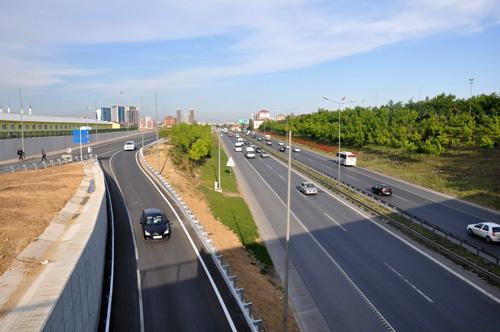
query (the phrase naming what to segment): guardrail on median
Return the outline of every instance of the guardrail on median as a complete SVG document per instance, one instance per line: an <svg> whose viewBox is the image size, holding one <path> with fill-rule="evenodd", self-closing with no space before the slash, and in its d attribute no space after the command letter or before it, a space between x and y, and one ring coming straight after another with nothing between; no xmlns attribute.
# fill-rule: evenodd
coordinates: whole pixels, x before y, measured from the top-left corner
<svg viewBox="0 0 500 332"><path fill-rule="evenodd" d="M363 191L342 181L339 183L338 179L321 170L296 160L292 158L292 163L294 168L300 171L329 189L338 193L376 215L383 218L396 225L403 228L408 232L437 248L443 252L459 261L465 265L495 281L500 282L500 277L483 268L446 248L435 241L426 237L415 230L388 216L373 208L347 192L347 190L354 190L358 193L373 199L374 195L369 195ZM388 203L381 200L376 200L377 202L385 205L398 213L402 217L406 219L430 230L435 234L440 235L476 255L480 257L484 258L498 266L500 265L500 257L499 257L483 248L479 248L466 240L433 224L412 215ZM282 154L273 149L268 146L257 141L252 140L257 144L277 158L283 160L287 159ZM337 186L332 185L318 176L318 172L322 176L336 182ZM344 186L346 190L342 190L340 186Z"/></svg>
<svg viewBox="0 0 500 332"><path fill-rule="evenodd" d="M202 224L198 220L193 213L175 190L159 172L149 164L144 156L143 151L144 148L140 148L139 154L141 161L145 164L149 171L153 174L173 200L175 201L187 220L190 222L204 247L210 255L217 268L221 274L231 293L235 299L240 309L243 314L248 325L252 331L257 332L262 331L262 319L254 319L252 312L252 302L246 302L244 298L244 288L237 288L237 276L231 274L229 265L224 263L224 259L209 236L208 232L205 231Z"/></svg>

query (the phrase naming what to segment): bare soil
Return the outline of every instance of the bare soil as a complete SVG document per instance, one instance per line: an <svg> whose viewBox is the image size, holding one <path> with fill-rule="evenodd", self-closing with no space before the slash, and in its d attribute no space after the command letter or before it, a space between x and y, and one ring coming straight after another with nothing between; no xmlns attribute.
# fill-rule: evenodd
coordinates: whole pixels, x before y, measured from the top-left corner
<svg viewBox="0 0 500 332"><path fill-rule="evenodd" d="M167 153L169 146L164 144L160 155L162 174L175 189L193 212L209 234L216 247L223 256L226 263L230 265L231 273L237 276L238 287L243 287L245 291L245 298L253 303L253 309L254 317L262 319L266 331L282 331L282 303L283 295L280 281L276 273L264 274L259 263L242 245L237 235L227 227L213 217L203 193L196 189L201 182L197 174L193 174L188 171L181 171L176 169L168 157ZM293 315L293 310L289 307L288 322L288 331L300 331ZM146 158L151 165L156 165L156 155L150 155L146 154ZM232 196L240 194L230 193Z"/></svg>
<svg viewBox="0 0 500 332"><path fill-rule="evenodd" d="M36 171L24 171L0 175L0 274L4 273L15 259L29 243L36 239L45 229L53 218L65 205L71 198L76 191L83 178L82 164L69 164Z"/></svg>

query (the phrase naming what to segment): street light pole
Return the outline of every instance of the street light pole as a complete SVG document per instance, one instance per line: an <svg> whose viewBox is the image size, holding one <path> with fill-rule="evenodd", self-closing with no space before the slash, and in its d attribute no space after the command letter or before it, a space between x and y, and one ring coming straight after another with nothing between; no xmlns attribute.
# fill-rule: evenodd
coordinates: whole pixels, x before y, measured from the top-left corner
<svg viewBox="0 0 500 332"><path fill-rule="evenodd" d="M470 89L470 93L469 108L469 112L472 113L472 90L474 79L475 78L469 78Z"/></svg>
<svg viewBox="0 0 500 332"><path fill-rule="evenodd" d="M340 154L339 156L341 145L341 123L340 125L341 118L341 114L340 114L342 110L344 105L347 103L352 103L357 102L356 100L344 101L345 97L343 97L341 102L336 101L327 97L323 96L322 98L338 105L339 106L338 113L338 149L337 153L338 173L338 181L340 182L341 179L340 174Z"/></svg>
<svg viewBox="0 0 500 332"><path fill-rule="evenodd" d="M23 115L23 104L22 99L21 88L19 88L20 107L21 119L21 132L22 138L21 136L22 142L22 150L24 154L25 152L24 136L24 132Z"/></svg>
<svg viewBox="0 0 500 332"><path fill-rule="evenodd" d="M140 146L144 147L144 131L142 131L141 134L142 141L142 145ZM141 112L145 112L143 110L143 96L141 96ZM140 116L139 118L139 124L140 122ZM138 126L140 127L140 125ZM138 129L140 130L140 128Z"/></svg>
<svg viewBox="0 0 500 332"><path fill-rule="evenodd" d="M160 172L160 165L159 167L160 161L159 163L160 158L159 151L158 138L159 140L158 133L158 115L157 98L157 94L155 91L155 122L156 140L157 159L157 170L159 174Z"/></svg>
<svg viewBox="0 0 500 332"><path fill-rule="evenodd" d="M287 321L288 315L288 296L289 262L289 253L290 231L290 225L291 203L291 164L292 144L291 146L292 138L292 132L290 120L290 115L288 120L289 128L289 135L288 144L289 148L288 155L288 173L287 196L287 208L286 231L285 256L284 279L284 286L283 309L283 331L286 332L288 327Z"/></svg>
<svg viewBox="0 0 500 332"><path fill-rule="evenodd" d="M222 191L221 180L220 156L220 134L221 136L220 130L217 131L218 139L218 179L219 183L218 184L218 188L220 192Z"/></svg>

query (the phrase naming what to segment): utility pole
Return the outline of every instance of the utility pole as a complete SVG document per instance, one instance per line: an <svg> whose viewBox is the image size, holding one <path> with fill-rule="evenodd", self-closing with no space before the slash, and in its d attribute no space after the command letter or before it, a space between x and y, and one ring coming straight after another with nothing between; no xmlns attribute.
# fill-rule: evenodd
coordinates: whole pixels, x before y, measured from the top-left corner
<svg viewBox="0 0 500 332"><path fill-rule="evenodd" d="M24 132L23 115L24 112L23 107L22 96L21 92L21 88L19 88L20 107L21 121L21 132L22 138L21 136L22 142L22 149L24 153L25 151L24 136Z"/></svg>
<svg viewBox="0 0 500 332"><path fill-rule="evenodd" d="M221 135L220 130L217 130L218 140L218 182L219 180L218 187L219 191L222 192L221 180L221 176L220 157L221 154L220 149L221 149L220 144L220 139Z"/></svg>
<svg viewBox="0 0 500 332"><path fill-rule="evenodd" d="M158 125L158 113L157 98L157 94L155 91L155 122L156 140L157 159L157 172L160 173L160 164L159 160L160 160L159 150L159 146Z"/></svg>
<svg viewBox="0 0 500 332"><path fill-rule="evenodd" d="M469 78L470 90L470 94L469 107L469 111L472 115L472 89L474 81L474 78Z"/></svg>
<svg viewBox="0 0 500 332"><path fill-rule="evenodd" d="M291 146L292 138L292 132L290 120L291 120L289 115L288 126L289 124L289 137L288 144L289 148L288 155L288 175L287 198L287 208L286 231L285 256L284 279L284 286L283 309L283 331L286 332L288 327L287 321L288 315L288 290L289 268L289 252L290 232L291 196L291 164L292 144Z"/></svg>
<svg viewBox="0 0 500 332"><path fill-rule="evenodd" d="M144 131L141 132L142 143L141 147L144 147ZM143 111L144 113L143 108L143 96L141 96L141 110L142 114L144 114ZM139 118L139 124L140 122L140 116ZM140 131L140 128L139 129Z"/></svg>

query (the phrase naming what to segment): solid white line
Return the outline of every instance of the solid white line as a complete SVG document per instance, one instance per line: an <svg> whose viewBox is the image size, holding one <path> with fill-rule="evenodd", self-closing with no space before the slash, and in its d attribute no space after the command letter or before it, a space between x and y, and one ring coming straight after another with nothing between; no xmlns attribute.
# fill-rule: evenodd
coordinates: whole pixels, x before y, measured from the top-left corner
<svg viewBox="0 0 500 332"><path fill-rule="evenodd" d="M116 155L124 150L121 150L114 153L111 157L109 162L110 168L113 178L114 178L123 200L125 207L129 223L129 225L133 242L136 262L137 285L138 289L139 304L140 326L140 331L144 332L144 315L143 308L142 289L139 266L139 259L137 245L135 237L135 234L131 220L128 207L123 192L119 183L115 175L112 165L112 161L115 155Z"/></svg>
<svg viewBox="0 0 500 332"><path fill-rule="evenodd" d="M237 331L233 321L228 310L216 285L207 267L196 246L194 242L181 219L170 202L156 184L151 178L149 174L142 168L138 159L138 151L135 156L136 158L136 162L139 168L156 189L158 192L169 206L175 215L186 235L192 248L193 249L205 272L215 293L227 319L232 331Z"/></svg>
<svg viewBox="0 0 500 332"><path fill-rule="evenodd" d="M337 225L343 230L346 232L348 231L339 223L334 219L327 213L325 211L324 215L325 213L325 216Z"/></svg>
<svg viewBox="0 0 500 332"><path fill-rule="evenodd" d="M293 211L290 212L298 222L306 232L306 233L335 266L344 277L353 289L358 295L387 330L392 331L396 331L393 327L374 305L336 261L321 244L311 232L307 228L301 220L297 217ZM248 165L249 164L257 175L266 185L282 204L285 208L287 206L270 185L254 167L249 161Z"/></svg>
<svg viewBox="0 0 500 332"><path fill-rule="evenodd" d="M115 248L114 225L114 216L112 204L107 184L105 179L106 192L108 200L110 205L111 217L111 271L108 302L107 308L106 321L105 332L109 332L111 311L113 295L114 283L114 252Z"/></svg>
<svg viewBox="0 0 500 332"><path fill-rule="evenodd" d="M395 269L387 263L384 263L386 266L400 278L408 285L416 291L423 297L428 301L431 303L433 303L435 302L422 291L419 289L413 284L408 280L400 273Z"/></svg>
<svg viewBox="0 0 500 332"><path fill-rule="evenodd" d="M410 201L398 195L396 195L392 194L392 196L404 201L411 203Z"/></svg>

